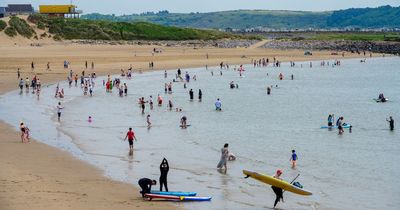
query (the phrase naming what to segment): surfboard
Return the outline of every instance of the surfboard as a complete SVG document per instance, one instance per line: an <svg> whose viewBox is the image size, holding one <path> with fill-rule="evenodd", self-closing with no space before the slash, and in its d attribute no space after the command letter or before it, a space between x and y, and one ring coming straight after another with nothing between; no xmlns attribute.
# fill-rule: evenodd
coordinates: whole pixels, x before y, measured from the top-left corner
<svg viewBox="0 0 400 210"><path fill-rule="evenodd" d="M190 127L192 125L189 124L187 125L186 126L186 127ZM186 128L182 125L180 125L181 128Z"/></svg>
<svg viewBox="0 0 400 210"><path fill-rule="evenodd" d="M176 192L172 191L168 192L162 191L151 191L151 194L165 195L178 196L196 196L197 193L195 192L184 192L174 191Z"/></svg>
<svg viewBox="0 0 400 210"><path fill-rule="evenodd" d="M334 129L332 128L336 129L339 127L337 126L321 126L321 129ZM346 129L350 128L352 126L349 124L344 124L342 127Z"/></svg>
<svg viewBox="0 0 400 210"><path fill-rule="evenodd" d="M151 194L145 194L145 197L149 199L150 201L154 199L158 199L174 201L210 201L211 199L211 197L204 197L186 196L181 196L169 195Z"/></svg>
<svg viewBox="0 0 400 210"><path fill-rule="evenodd" d="M182 196L180 197L181 201L209 201L213 198L211 197L202 197L186 196Z"/></svg>
<svg viewBox="0 0 400 210"><path fill-rule="evenodd" d="M306 196L311 195L312 195L312 192L308 191L293 185L288 182L278 179L274 178L274 177L247 170L243 170L243 174L244 174L252 178L262 182L273 186L278 187L284 190L297 194Z"/></svg>
<svg viewBox="0 0 400 210"><path fill-rule="evenodd" d="M382 103L387 102L390 100L387 98L385 98L385 101L381 101L381 99L372 99L378 103Z"/></svg>
<svg viewBox="0 0 400 210"><path fill-rule="evenodd" d="M170 200L174 200L178 201L182 199L178 196L167 195L151 194L145 194L145 197L149 198L150 202L153 199L157 199Z"/></svg>

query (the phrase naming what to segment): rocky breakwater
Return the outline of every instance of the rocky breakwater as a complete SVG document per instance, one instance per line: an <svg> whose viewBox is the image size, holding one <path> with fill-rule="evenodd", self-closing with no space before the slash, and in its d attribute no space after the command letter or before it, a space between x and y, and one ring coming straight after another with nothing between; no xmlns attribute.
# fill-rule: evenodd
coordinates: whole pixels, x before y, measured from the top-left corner
<svg viewBox="0 0 400 210"><path fill-rule="evenodd" d="M383 53L399 55L400 53L400 42L374 41L330 41L308 40L290 41L278 40L274 40L269 42L262 46L263 48L284 49L293 49L316 50L322 50L343 51L354 52L369 51L377 53Z"/></svg>

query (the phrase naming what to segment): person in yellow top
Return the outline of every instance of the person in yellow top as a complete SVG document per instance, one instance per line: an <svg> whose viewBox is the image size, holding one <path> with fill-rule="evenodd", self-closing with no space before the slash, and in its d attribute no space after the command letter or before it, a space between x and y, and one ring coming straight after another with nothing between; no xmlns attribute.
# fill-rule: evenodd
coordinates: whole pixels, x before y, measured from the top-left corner
<svg viewBox="0 0 400 210"><path fill-rule="evenodd" d="M273 186L271 187L274 192L276 196L276 198L274 204L274 209L275 207L280 200L282 199L283 202L283 191L282 189L278 187ZM273 177L277 179L282 180L280 177L283 172L281 171L283 170L278 169Z"/></svg>

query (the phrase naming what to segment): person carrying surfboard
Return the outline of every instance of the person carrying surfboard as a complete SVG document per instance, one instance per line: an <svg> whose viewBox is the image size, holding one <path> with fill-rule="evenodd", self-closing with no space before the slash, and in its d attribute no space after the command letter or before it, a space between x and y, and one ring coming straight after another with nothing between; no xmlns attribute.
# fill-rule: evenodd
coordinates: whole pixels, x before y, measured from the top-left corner
<svg viewBox="0 0 400 210"><path fill-rule="evenodd" d="M227 170L227 162L229 155L229 149L228 151L229 144L226 143L222 149L221 150L221 158L217 166L218 169L220 169L224 168L225 174Z"/></svg>
<svg viewBox="0 0 400 210"><path fill-rule="evenodd" d="M276 198L274 204L274 208L275 208L278 202L282 199L283 202L283 192L282 188L277 187L273 186L271 187L274 192L276 196ZM273 177L277 179L282 180L280 177L282 174L283 173L282 170L278 169Z"/></svg>

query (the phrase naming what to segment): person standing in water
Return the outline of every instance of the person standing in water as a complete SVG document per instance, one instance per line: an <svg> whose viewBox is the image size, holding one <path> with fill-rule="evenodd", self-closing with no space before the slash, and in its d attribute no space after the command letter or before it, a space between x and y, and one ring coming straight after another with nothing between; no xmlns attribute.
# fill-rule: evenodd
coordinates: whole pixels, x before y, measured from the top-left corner
<svg viewBox="0 0 400 210"><path fill-rule="evenodd" d="M201 89L199 89L198 95L198 99L201 103L202 99L202 93Z"/></svg>
<svg viewBox="0 0 400 210"><path fill-rule="evenodd" d="M296 150L292 150L292 154L290 160L292 164L292 165L293 170L296 166L296 164L298 157L295 151Z"/></svg>
<svg viewBox="0 0 400 210"><path fill-rule="evenodd" d="M222 104L219 98L218 98L216 102L215 101L215 106L217 111L222 111Z"/></svg>
<svg viewBox="0 0 400 210"><path fill-rule="evenodd" d="M336 123L337 127L338 127L339 133L338 134L340 135L344 133L343 124L344 117L343 119L343 117L339 117Z"/></svg>
<svg viewBox="0 0 400 210"><path fill-rule="evenodd" d="M127 138L128 139L130 151L133 151L133 140L134 140L138 141L137 140L135 136L135 134L132 130L132 128L129 128L129 130L126 135L124 139L125 142Z"/></svg>
<svg viewBox="0 0 400 210"><path fill-rule="evenodd" d="M394 129L394 120L392 116L390 116L389 119L385 119L387 120L388 123L389 121L389 126L391 131L395 130Z"/></svg>
<svg viewBox="0 0 400 210"><path fill-rule="evenodd" d="M57 106L57 110L58 120L60 123L61 115L61 111L64 107L61 106L61 102L59 102Z"/></svg>
<svg viewBox="0 0 400 210"><path fill-rule="evenodd" d="M328 119L328 126L331 127L333 126L334 118L334 114L329 114Z"/></svg>
<svg viewBox="0 0 400 210"><path fill-rule="evenodd" d="M274 208L275 208L278 202L282 199L283 202L283 192L282 188L277 187L273 186L271 187L274 192L276 196L276 198L274 204ZM282 174L283 173L281 169L280 171L279 168L276 172L276 173L273 177L277 179L282 180L280 177Z"/></svg>
<svg viewBox="0 0 400 210"><path fill-rule="evenodd" d="M191 102L192 101L194 97L194 93L192 89L190 89L189 94Z"/></svg>
<svg viewBox="0 0 400 210"><path fill-rule="evenodd" d="M228 151L229 144L225 143L227 144L224 144L224 146L221 150L221 158L217 166L218 169L220 169L224 168L225 174L227 171L227 163L229 155L229 149Z"/></svg>
<svg viewBox="0 0 400 210"><path fill-rule="evenodd" d="M169 166L168 162L166 158L164 158L161 163L160 166L160 172L161 174L159 179L160 187L160 191L162 191L163 186L165 187L165 191L168 192L167 180L167 176L169 171Z"/></svg>
<svg viewBox="0 0 400 210"><path fill-rule="evenodd" d="M147 126L150 127L151 127L152 123L151 125L150 119L150 115L147 115L146 119L147 121Z"/></svg>
<svg viewBox="0 0 400 210"><path fill-rule="evenodd" d="M267 88L267 95L270 95L271 93L271 87L269 85Z"/></svg>
<svg viewBox="0 0 400 210"><path fill-rule="evenodd" d="M171 100L169 100L168 103L169 110L171 111L173 107L173 104Z"/></svg>
<svg viewBox="0 0 400 210"><path fill-rule="evenodd" d="M181 122L181 127L183 128L187 128L187 117L185 116L184 115L181 119L180 124Z"/></svg>

